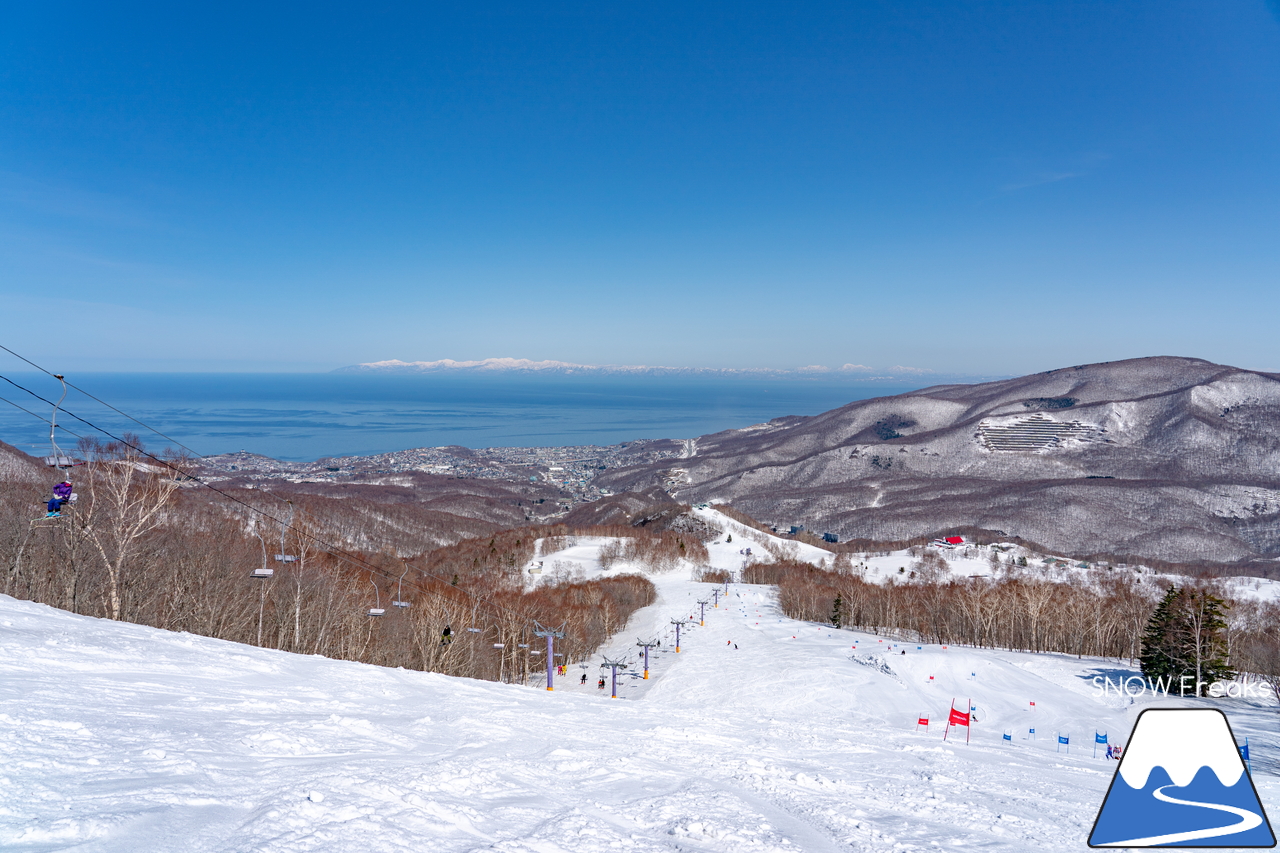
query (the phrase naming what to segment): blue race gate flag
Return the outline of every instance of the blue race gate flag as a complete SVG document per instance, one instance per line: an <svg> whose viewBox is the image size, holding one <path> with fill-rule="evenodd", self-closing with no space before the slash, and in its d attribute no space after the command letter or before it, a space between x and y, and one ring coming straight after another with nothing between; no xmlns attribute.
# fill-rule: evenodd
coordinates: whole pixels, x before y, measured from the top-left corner
<svg viewBox="0 0 1280 853"><path fill-rule="evenodd" d="M1010 733L1004 733L1002 736L1003 740L1010 741L1012 740L1012 737Z"/></svg>
<svg viewBox="0 0 1280 853"><path fill-rule="evenodd" d="M1096 743L1101 744L1108 744L1108 734L1106 733L1101 734L1095 733Z"/></svg>
<svg viewBox="0 0 1280 853"><path fill-rule="evenodd" d="M1063 736L1059 735L1058 740L1059 744L1069 744L1069 736Z"/></svg>

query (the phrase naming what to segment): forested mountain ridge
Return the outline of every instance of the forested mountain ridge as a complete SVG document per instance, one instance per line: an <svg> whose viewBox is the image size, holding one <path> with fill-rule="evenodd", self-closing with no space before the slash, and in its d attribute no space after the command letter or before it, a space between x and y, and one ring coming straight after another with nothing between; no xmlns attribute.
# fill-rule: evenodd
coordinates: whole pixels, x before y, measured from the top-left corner
<svg viewBox="0 0 1280 853"><path fill-rule="evenodd" d="M1280 375L1220 365L1194 358L1154 357L1065 368L1013 379L970 385L945 385L851 404L813 417L790 417L693 439L686 457L601 473L600 484L624 491L662 485L681 502L724 501L780 527L799 524L846 538L899 541L956 530L986 530L998 536L1016 536L1065 554L1119 556L1184 563L1270 563L1280 552Z"/></svg>

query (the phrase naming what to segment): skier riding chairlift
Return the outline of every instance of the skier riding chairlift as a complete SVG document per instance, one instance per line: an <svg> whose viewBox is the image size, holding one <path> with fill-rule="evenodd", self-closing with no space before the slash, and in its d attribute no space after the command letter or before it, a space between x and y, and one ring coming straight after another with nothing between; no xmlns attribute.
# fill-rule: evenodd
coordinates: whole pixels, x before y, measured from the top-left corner
<svg viewBox="0 0 1280 853"><path fill-rule="evenodd" d="M46 506L47 511L46 518L61 518L61 509L69 502L73 503L77 497L70 482L64 480L53 487L53 494Z"/></svg>
<svg viewBox="0 0 1280 853"><path fill-rule="evenodd" d="M50 421L50 443L53 454L46 461L53 467L58 469L69 468L74 464L70 458L63 455L56 441L57 419L58 411L67 394L67 387L63 375L53 374L62 385L62 394L57 403L53 404L53 412ZM71 483L64 479L53 487L51 498L46 505L46 518L61 518L61 508L69 502L74 502L76 498Z"/></svg>

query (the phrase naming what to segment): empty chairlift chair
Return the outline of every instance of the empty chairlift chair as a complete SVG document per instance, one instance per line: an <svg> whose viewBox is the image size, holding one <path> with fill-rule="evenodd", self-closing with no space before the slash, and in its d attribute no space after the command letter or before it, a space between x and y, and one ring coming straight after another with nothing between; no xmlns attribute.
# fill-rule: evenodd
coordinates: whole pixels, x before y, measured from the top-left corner
<svg viewBox="0 0 1280 853"><path fill-rule="evenodd" d="M410 606L410 602L404 601L402 595L402 585L403 579L408 570L407 562L405 568L398 582L396 598L392 603L393 607L400 608L407 608Z"/></svg>
<svg viewBox="0 0 1280 853"><path fill-rule="evenodd" d="M379 617L385 615L385 608L382 608L380 602L380 593L371 571L370 576L370 580L375 589L376 601L375 607L368 609L368 616L373 617Z"/></svg>

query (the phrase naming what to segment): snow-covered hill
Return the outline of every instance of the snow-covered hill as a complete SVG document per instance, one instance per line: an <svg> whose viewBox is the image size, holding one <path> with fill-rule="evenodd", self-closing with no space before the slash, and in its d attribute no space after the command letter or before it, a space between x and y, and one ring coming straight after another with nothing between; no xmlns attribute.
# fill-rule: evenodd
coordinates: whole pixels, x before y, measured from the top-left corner
<svg viewBox="0 0 1280 853"><path fill-rule="evenodd" d="M996 537L1015 537L1081 558L1091 555L1185 563L1249 562L1273 571L1280 552L1280 440L1274 426L1280 410L1280 375L1240 369L1190 358L1156 357L1066 368L1029 376L974 385L940 385L904 394L861 401L812 417L782 417L766 424L699 437L689 442L686 456L606 471L596 481L618 492L660 485L682 502L723 501L779 528L799 523L848 538L894 541L972 530Z"/></svg>
<svg viewBox="0 0 1280 853"><path fill-rule="evenodd" d="M627 669L616 701L596 688L600 658L571 666L552 694L539 687L486 683L295 655L69 614L0 597L0 848L15 851L495 851L694 851L1081 850L1115 765L1090 756L1095 728L1122 742L1138 712L1151 701L1098 696L1092 677L1132 674L1117 661L924 646L788 620L778 613L770 587L733 585L719 608L707 606L706 626L685 628L679 656L671 649L670 620L699 615L696 601L714 590L682 569L654 576L661 600L638 613L603 653L637 661L636 638L665 637L647 682ZM1275 704L1220 700L1238 736L1250 736L1259 793L1274 817L1280 811ZM944 744L940 725L953 698L977 708L971 744L957 728ZM601 542L582 541L548 557L590 572ZM712 562L733 568L741 542L712 544ZM1071 736L1071 754L1055 751L1058 732ZM915 727L922 713L932 721L928 731Z"/></svg>

